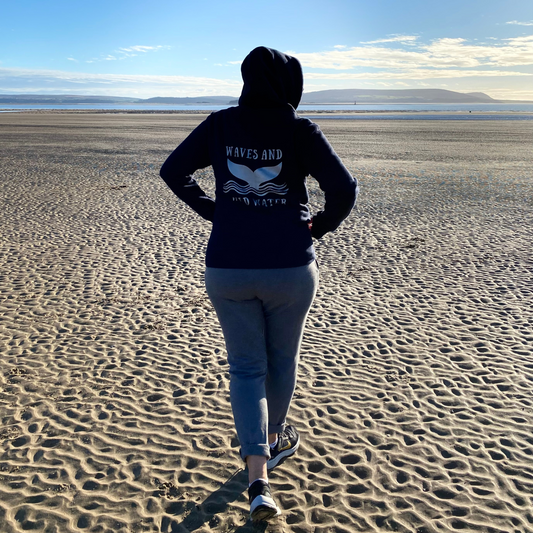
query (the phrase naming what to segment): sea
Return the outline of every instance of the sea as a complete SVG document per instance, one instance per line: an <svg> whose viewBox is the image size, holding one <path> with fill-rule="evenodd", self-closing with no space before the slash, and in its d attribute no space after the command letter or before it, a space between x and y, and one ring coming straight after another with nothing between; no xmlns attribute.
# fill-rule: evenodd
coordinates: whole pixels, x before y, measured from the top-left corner
<svg viewBox="0 0 533 533"><path fill-rule="evenodd" d="M335 115L328 115L327 119L346 120L495 120L533 120L533 104L525 103L507 104L357 104L331 105L305 104L298 107L298 113L312 119L327 118L322 114L335 111ZM145 113L166 111L191 112L195 113L217 111L231 106L227 105L178 105L166 104L160 105L122 104L113 104L109 105L93 104L31 105L22 104L18 105L0 105L0 113L33 110L92 110L116 112L140 111Z"/></svg>

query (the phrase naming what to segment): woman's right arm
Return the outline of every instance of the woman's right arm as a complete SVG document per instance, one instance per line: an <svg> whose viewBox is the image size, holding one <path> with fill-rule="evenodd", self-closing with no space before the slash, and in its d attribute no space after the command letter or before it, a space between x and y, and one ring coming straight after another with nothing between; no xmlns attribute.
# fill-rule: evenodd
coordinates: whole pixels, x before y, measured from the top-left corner
<svg viewBox="0 0 533 533"><path fill-rule="evenodd" d="M209 155L208 144L209 118L199 125L172 153L161 167L160 176L175 194L201 216L208 221L213 221L215 208L215 200L207 195L201 188L193 177L195 171L206 167L211 164Z"/></svg>

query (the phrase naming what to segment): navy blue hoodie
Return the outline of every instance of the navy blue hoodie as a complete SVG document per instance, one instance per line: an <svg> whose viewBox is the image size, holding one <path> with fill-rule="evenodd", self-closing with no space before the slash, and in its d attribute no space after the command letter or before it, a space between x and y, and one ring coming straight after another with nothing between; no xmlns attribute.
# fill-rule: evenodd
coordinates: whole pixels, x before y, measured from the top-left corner
<svg viewBox="0 0 533 533"><path fill-rule="evenodd" d="M311 237L320 238L326 233L336 229L353 208L357 193L357 185L316 124L297 115L295 111L303 91L302 69L297 59L272 49L258 47L245 58L241 68L244 84L238 106L213 113L203 122L177 147L161 168L161 176L174 193L205 219L214 222L206 253L206 266L218 268L287 268L307 265L316 259ZM314 176L325 195L325 209L313 216L311 231L308 226L311 218L305 181L308 175ZM209 165L213 167L216 183L216 200L207 196L192 176L195 171Z"/></svg>

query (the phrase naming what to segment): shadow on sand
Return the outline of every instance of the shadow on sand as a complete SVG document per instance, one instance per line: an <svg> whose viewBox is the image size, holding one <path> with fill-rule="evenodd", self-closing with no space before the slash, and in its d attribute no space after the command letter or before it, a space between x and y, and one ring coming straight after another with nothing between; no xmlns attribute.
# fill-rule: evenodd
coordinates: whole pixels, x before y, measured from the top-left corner
<svg viewBox="0 0 533 533"><path fill-rule="evenodd" d="M189 501L178 501L170 503L165 510L168 515L180 515L174 519L170 516L164 516L161 522L161 533L188 533L193 532L205 525L212 527L219 525L220 521L217 515L224 513L232 502L239 499L248 487L248 478L246 470L241 469L236 472L219 488L199 504ZM268 532L281 531L280 526L276 521L268 523L264 522L254 525L249 519L244 525L231 529L232 533L264 533L268 526ZM186 518L182 518L183 514L187 514Z"/></svg>

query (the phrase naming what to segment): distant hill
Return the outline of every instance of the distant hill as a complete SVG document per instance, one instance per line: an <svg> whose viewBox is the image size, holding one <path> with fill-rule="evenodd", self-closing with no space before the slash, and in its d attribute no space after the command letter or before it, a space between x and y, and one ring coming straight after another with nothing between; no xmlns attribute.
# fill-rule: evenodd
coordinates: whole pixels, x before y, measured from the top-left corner
<svg viewBox="0 0 533 533"><path fill-rule="evenodd" d="M304 93L301 103L306 104L424 104L483 103L497 103L500 102L483 93L461 93L447 90L437 89L376 90L358 89L341 89L339 90L328 90Z"/></svg>
<svg viewBox="0 0 533 533"><path fill-rule="evenodd" d="M202 96L198 97L157 97L139 100L135 103L144 104L167 104L184 105L193 104L216 105L226 105L236 98L233 96Z"/></svg>
<svg viewBox="0 0 533 533"><path fill-rule="evenodd" d="M62 95L0 95L0 105L12 105L16 104L35 105L39 104L44 105L79 104L139 104L148 105L153 104L157 105L164 104L186 105L188 104L197 105L201 104L208 105L225 105L236 98L233 96L211 96L189 97L159 97L144 99L126 97L104 96Z"/></svg>
<svg viewBox="0 0 533 533"><path fill-rule="evenodd" d="M489 96L484 93L480 92L472 92L470 93L465 93L467 94L481 99L485 101L492 102L496 101Z"/></svg>
<svg viewBox="0 0 533 533"><path fill-rule="evenodd" d="M4 95L0 94L0 104L19 104L32 105L36 104L49 105L74 104L120 104L135 103L139 100L137 98L106 96L63 95Z"/></svg>
<svg viewBox="0 0 533 533"><path fill-rule="evenodd" d="M462 93L440 89L398 89L394 90L368 89L337 89L303 93L301 104L400 104L444 104L533 103L528 101L510 100L497 100L481 92ZM238 105L238 98L234 96L163 97L157 97L145 99L109 96L59 95L0 95L0 105L14 105L18 104L33 105L90 104L104 104L109 105L116 104L159 105L165 104L184 105Z"/></svg>

